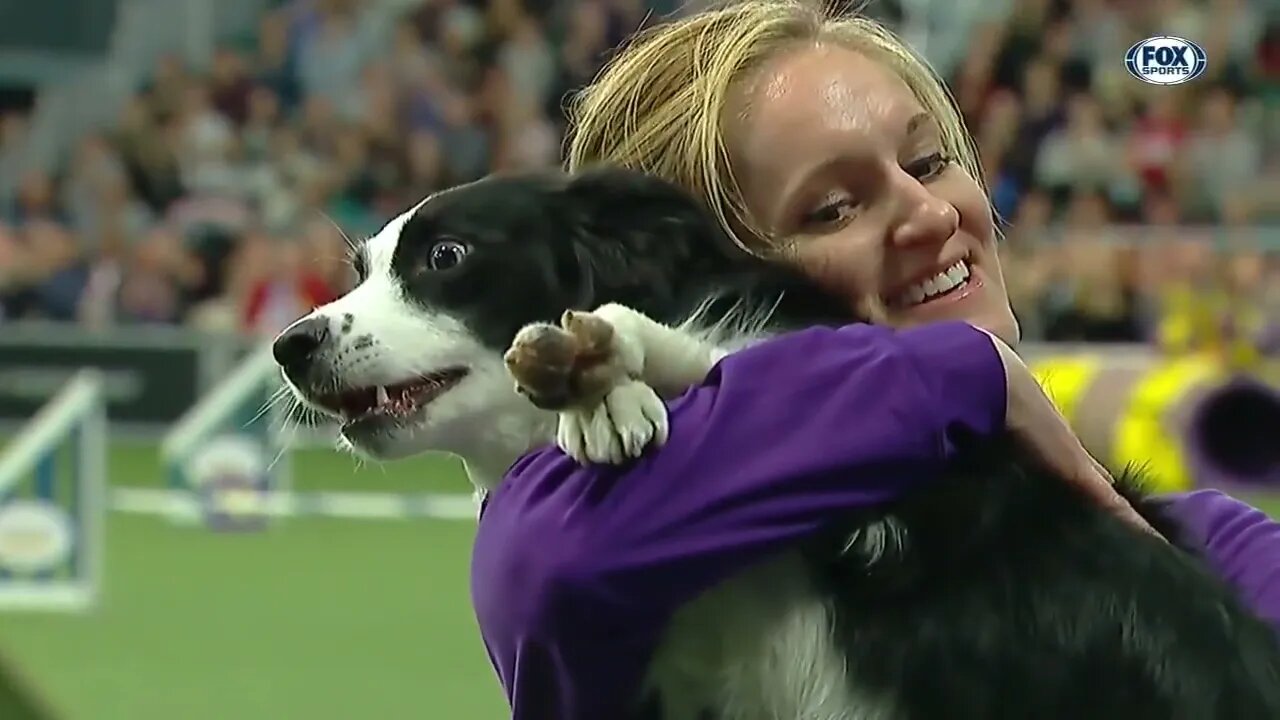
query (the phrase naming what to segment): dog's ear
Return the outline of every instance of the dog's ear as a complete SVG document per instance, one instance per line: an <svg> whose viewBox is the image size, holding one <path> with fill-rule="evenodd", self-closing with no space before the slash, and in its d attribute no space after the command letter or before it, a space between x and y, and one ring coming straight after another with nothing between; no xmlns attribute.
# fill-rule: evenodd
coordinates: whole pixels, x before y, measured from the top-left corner
<svg viewBox="0 0 1280 720"><path fill-rule="evenodd" d="M664 307L680 307L680 299L700 298L712 286L751 306L774 307L780 302L800 317L848 319L843 300L828 295L800 273L782 266L761 274L761 261L732 242L708 209L681 188L651 175L614 167L598 167L567 179L560 192L574 236L563 272L584 294L577 299L580 307L593 308L601 302L621 302L644 312L659 311Z"/></svg>
<svg viewBox="0 0 1280 720"><path fill-rule="evenodd" d="M669 257L673 261L691 261L699 257L715 254L723 261L725 238L709 210L690 194L674 184L643 172L610 166L601 166L584 171L570 178L563 193L580 228L596 237L605 237L627 245L629 250L647 256Z"/></svg>
<svg viewBox="0 0 1280 720"><path fill-rule="evenodd" d="M615 167L598 167L569 177L558 193L562 219L570 225L572 252L565 255L564 278L587 293L578 302L588 308L599 301L630 302L631 298L652 298L655 303L674 298L692 275L724 266L726 256L717 239L719 226L694 198L675 185L644 173Z"/></svg>

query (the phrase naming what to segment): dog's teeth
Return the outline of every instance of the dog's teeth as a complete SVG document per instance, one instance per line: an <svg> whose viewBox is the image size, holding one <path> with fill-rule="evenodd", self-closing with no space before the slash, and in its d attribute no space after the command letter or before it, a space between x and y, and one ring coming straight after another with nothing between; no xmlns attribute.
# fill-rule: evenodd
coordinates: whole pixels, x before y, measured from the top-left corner
<svg viewBox="0 0 1280 720"><path fill-rule="evenodd" d="M386 405L389 401L389 396L385 386L378 386L376 390L376 401L379 406Z"/></svg>

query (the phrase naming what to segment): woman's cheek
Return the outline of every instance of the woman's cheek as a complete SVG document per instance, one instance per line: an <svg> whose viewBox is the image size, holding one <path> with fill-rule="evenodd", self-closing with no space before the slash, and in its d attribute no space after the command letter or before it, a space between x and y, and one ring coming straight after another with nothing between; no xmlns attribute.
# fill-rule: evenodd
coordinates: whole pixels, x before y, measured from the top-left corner
<svg viewBox="0 0 1280 720"><path fill-rule="evenodd" d="M801 271L826 292L847 300L848 311L857 319L872 322L883 322L887 320L888 314L883 302L874 289L877 285L875 278L867 272L879 266L865 253L853 252L857 244L850 242L839 242L835 235L808 243L797 255Z"/></svg>

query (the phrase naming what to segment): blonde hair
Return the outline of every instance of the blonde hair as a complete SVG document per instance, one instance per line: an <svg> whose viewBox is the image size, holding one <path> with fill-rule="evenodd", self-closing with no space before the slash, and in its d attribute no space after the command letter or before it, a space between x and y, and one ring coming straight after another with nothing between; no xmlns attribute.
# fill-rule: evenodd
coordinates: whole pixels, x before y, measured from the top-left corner
<svg viewBox="0 0 1280 720"><path fill-rule="evenodd" d="M569 108L568 170L574 171L596 164L617 165L646 172L680 185L703 200L732 238L749 251L777 250L776 244L749 214L731 166L725 139L726 111L737 87L757 68L780 53L806 43L828 43L864 53L899 76L940 128L942 149L979 183L984 183L976 149L951 95L927 62L884 26L870 18L838 12L800 0L748 0L699 13L640 33L602 71L595 81L574 98ZM747 230L745 239L736 228Z"/></svg>

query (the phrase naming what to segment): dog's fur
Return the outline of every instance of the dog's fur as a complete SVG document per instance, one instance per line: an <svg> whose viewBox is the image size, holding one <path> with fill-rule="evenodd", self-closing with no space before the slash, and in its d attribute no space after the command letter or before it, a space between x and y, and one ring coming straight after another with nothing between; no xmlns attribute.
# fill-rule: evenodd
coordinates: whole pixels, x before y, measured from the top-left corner
<svg viewBox="0 0 1280 720"><path fill-rule="evenodd" d="M1248 612L1190 550L1177 549L1178 530L1143 500L1131 477L1120 484L1172 546L1123 525L1064 482L1027 463L1010 443L999 439L969 448L957 469L887 508L834 520L829 534L720 586L678 613L652 666L646 696L668 720L862 720L876 718L1081 718L1223 720L1280 717L1280 648L1271 629ZM302 400L332 413L337 392L397 383L452 367L448 389L409 417L346 425L345 439L362 452L387 459L430 450L459 454L480 489L492 489L518 454L557 437L587 456L627 454L665 429L643 388L670 393L697 379L729 346L752 338L726 337L725 308L767 309L767 321L753 324L752 335L839 321L840 307L789 271L754 260L731 245L695 201L663 182L633 173L605 169L570 178L557 174L493 177L435 195L393 221L359 249L360 285L286 331L276 343L284 373ZM623 438L629 428L592 426L591 413L613 401L633 408L638 438ZM560 417L520 396L507 373L502 355L520 334L510 357L538 405L568 409ZM591 375L591 367L642 373L643 387ZM588 310L611 303L595 315L568 318L566 332L551 325L567 309ZM462 261L432 270L432 257ZM671 328L694 314L704 322Z"/></svg>

